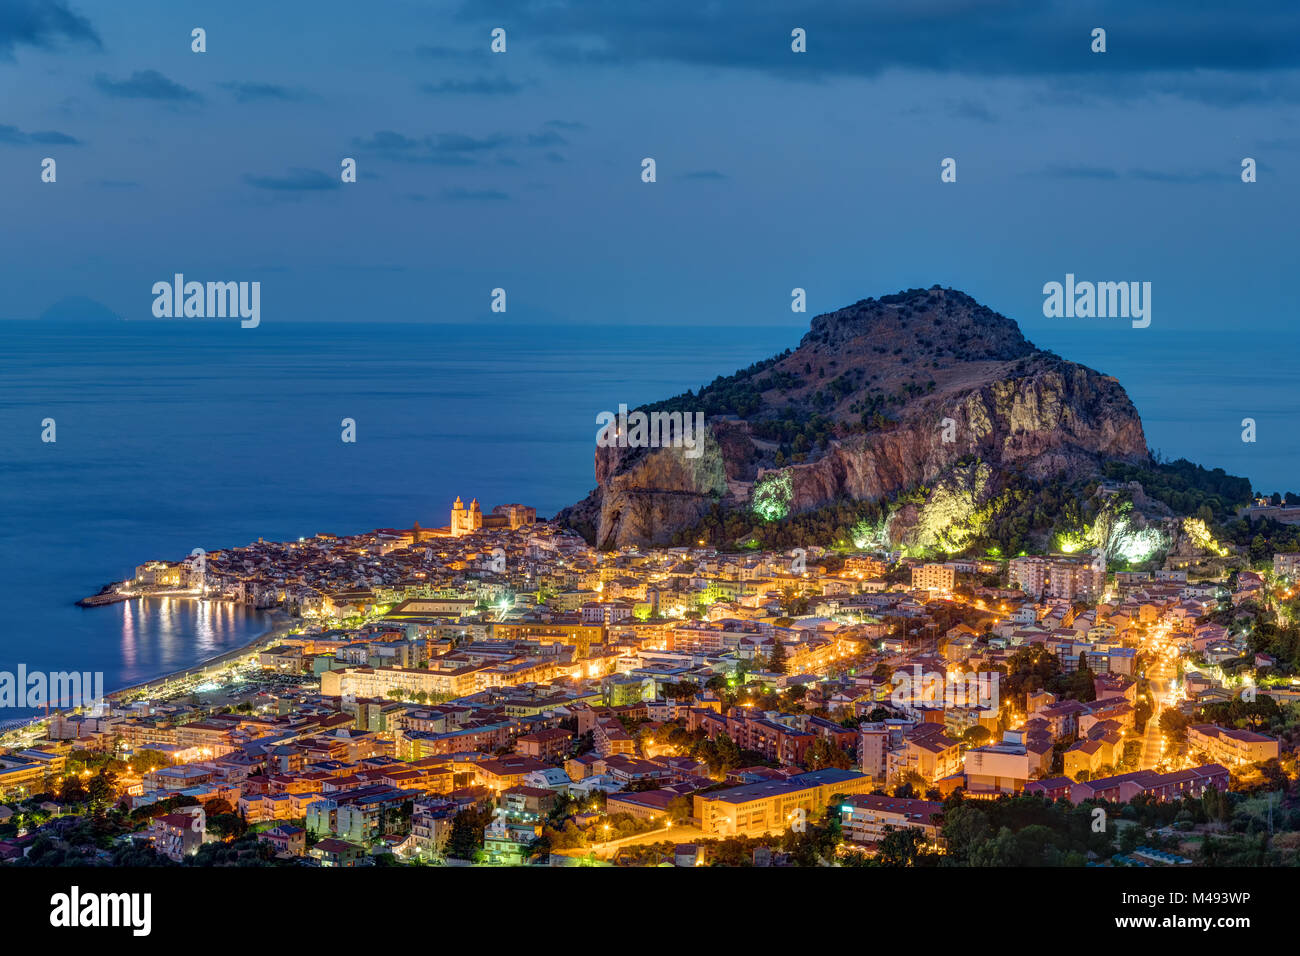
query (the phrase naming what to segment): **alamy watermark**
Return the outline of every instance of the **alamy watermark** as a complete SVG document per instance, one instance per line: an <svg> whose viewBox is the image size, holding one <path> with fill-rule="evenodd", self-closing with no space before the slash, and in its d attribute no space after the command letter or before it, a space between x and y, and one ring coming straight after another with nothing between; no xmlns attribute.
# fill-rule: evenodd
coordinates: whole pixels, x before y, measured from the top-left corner
<svg viewBox="0 0 1300 956"><path fill-rule="evenodd" d="M944 673L935 671L922 671L920 665L912 665L911 672L900 670L892 675L891 681L895 686L891 696L892 703L899 707L909 706L921 709L972 708L997 710L999 706L999 672Z"/></svg>
<svg viewBox="0 0 1300 956"><path fill-rule="evenodd" d="M620 404L618 413L604 411L597 414L596 423L601 426L597 434L597 446L627 448L647 447L656 448L679 447L684 449L685 457L694 459L702 455L705 426L704 412L651 412L635 411L629 414L626 404Z"/></svg>
<svg viewBox="0 0 1300 956"><path fill-rule="evenodd" d="M18 664L16 672L0 671L0 707L27 708L37 709L49 706L62 709L75 708L95 709L104 702L104 678L102 672L60 672L28 671L26 664Z"/></svg>
<svg viewBox="0 0 1300 956"><path fill-rule="evenodd" d="M1049 318L1131 318L1133 328L1147 328L1151 323L1152 282L1076 282L1073 273L1065 275L1065 284L1051 280L1044 285L1042 291L1044 295L1043 314Z"/></svg>
<svg viewBox="0 0 1300 956"><path fill-rule="evenodd" d="M153 284L151 293L155 296L152 311L156 318L213 318L240 317L242 328L256 328L260 323L260 281L220 282L186 282L182 273L176 273L171 283L160 281Z"/></svg>
<svg viewBox="0 0 1300 956"><path fill-rule="evenodd" d="M58 928L104 927L113 928L129 928L136 937L149 936L151 931L152 894L147 892L116 893L106 892L83 892L74 884L67 893L55 893L50 899L50 926Z"/></svg>

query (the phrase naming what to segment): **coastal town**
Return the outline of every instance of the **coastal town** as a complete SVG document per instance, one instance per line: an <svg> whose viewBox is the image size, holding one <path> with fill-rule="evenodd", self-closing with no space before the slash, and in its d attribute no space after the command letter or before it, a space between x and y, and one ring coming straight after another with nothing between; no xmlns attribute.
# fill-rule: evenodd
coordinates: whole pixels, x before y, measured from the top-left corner
<svg viewBox="0 0 1300 956"><path fill-rule="evenodd" d="M1298 682L1252 639L1267 621L1290 621L1300 554L1277 554L1254 570L1214 563L1117 571L1099 555L1061 552L948 559L814 545L779 552L695 546L594 549L580 536L515 503L484 509L456 499L447 525L269 542L144 564L92 601L178 599L234 602L278 612L278 627L255 644L210 665L36 719L5 734L0 759L0 861L8 865L477 865L618 866L995 865L1188 866L1298 859L1300 810L1286 802L1296 768Z"/></svg>

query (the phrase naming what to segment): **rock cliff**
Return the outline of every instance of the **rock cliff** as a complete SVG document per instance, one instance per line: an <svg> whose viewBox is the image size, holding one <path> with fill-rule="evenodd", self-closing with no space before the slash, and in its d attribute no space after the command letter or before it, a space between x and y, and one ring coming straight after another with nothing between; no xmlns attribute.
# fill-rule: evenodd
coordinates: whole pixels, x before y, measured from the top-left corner
<svg viewBox="0 0 1300 956"><path fill-rule="evenodd" d="M1088 477L1106 460L1150 461L1139 415L1118 381L1031 345L1013 320L989 310L961 292L937 287L862 301L835 312L817 316L797 348L691 393L642 408L646 412L705 412L708 426L702 454L690 459L681 448L596 448L596 490L556 519L586 533L599 547L663 543L696 523L715 503L737 508L757 507L774 519L844 499L882 499L950 477L958 465L982 462L979 497L997 489L1000 477L1014 472L1032 479Z"/></svg>

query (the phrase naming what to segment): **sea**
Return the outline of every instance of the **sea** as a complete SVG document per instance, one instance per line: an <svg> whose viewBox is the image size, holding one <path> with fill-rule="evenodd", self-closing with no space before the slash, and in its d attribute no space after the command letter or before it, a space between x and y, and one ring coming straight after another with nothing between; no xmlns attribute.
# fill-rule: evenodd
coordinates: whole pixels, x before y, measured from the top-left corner
<svg viewBox="0 0 1300 956"><path fill-rule="evenodd" d="M73 603L151 559L179 560L192 552L328 533L347 534L380 527L443 526L456 496L484 505L520 502L548 517L592 490L597 413L680 394L797 344L805 326L633 326L266 322L254 330L221 320L193 322L0 322L0 573L6 606L0 621L0 670L102 672L107 691L146 681L248 643L268 627L265 613L177 598L157 598L86 609ZM1300 482L1287 483L1300 457L1297 342L1207 345L1205 338L1159 333L1152 330L1031 336L1036 344L1117 377L1139 407L1151 448L1251 477L1261 490L1298 490ZM1240 421L1256 419L1258 442L1242 443ZM345 420L352 421L356 442L344 442ZM41 441L53 421L55 442Z"/></svg>

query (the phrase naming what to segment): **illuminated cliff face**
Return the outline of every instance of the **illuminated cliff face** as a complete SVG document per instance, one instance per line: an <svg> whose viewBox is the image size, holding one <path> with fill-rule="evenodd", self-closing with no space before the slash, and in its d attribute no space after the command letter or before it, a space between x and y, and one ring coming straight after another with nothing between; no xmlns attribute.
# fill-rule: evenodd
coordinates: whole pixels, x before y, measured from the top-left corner
<svg viewBox="0 0 1300 956"><path fill-rule="evenodd" d="M1088 529L1061 532L1056 539L1056 548L1067 554L1085 552L1100 553L1110 560L1117 560L1133 564L1139 564L1170 548L1172 540L1170 535L1158 527L1145 527L1137 524L1132 513L1132 502L1111 496Z"/></svg>
<svg viewBox="0 0 1300 956"><path fill-rule="evenodd" d="M753 511L765 521L774 521L786 517L790 511L790 505L793 494L790 475L784 471L764 475L755 485L753 497Z"/></svg>
<svg viewBox="0 0 1300 956"><path fill-rule="evenodd" d="M1205 523L1201 518L1183 518L1182 530L1194 547L1211 553L1220 557L1225 557L1230 553L1229 549L1218 542L1214 539Z"/></svg>
<svg viewBox="0 0 1300 956"><path fill-rule="evenodd" d="M1107 547L1107 554L1132 564L1137 564L1148 560L1160 551L1168 549L1170 542L1169 537L1157 528L1134 528L1126 520L1120 522Z"/></svg>
<svg viewBox="0 0 1300 956"><path fill-rule="evenodd" d="M1031 481L1091 476L1104 460L1150 461L1140 420L1122 387L1113 379L1033 348L1010 319L993 313L959 292L933 289L865 302L815 318L810 331L794 352L670 403L710 403L719 413L710 419L704 454L690 462L677 450L596 449L597 490L585 501L560 514L560 520L593 528L598 547L667 542L675 532L691 527L714 506L753 510L769 521L842 500L888 500L915 487L937 485L964 461L980 459L989 469L980 476L962 474L962 490L937 498L918 535L938 550L950 552L976 536L986 497L997 492L1003 474L1013 470ZM728 411L730 401L744 404L746 415Z"/></svg>
<svg viewBox="0 0 1300 956"><path fill-rule="evenodd" d="M986 463L978 461L955 469L950 475L935 486L924 506L920 509L917 524L906 537L909 552L922 555L938 552L951 555L965 552L987 529L993 506L988 498L992 471Z"/></svg>
<svg viewBox="0 0 1300 956"><path fill-rule="evenodd" d="M851 530L851 542L854 548L861 551L872 550L883 550L888 542L888 530L892 519L892 515L878 522L871 522L864 519L855 524Z"/></svg>

